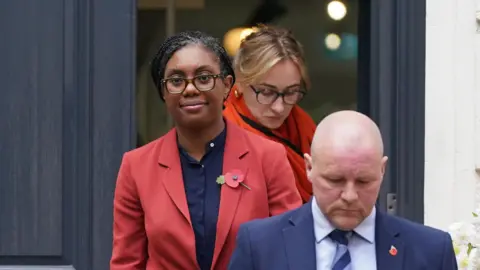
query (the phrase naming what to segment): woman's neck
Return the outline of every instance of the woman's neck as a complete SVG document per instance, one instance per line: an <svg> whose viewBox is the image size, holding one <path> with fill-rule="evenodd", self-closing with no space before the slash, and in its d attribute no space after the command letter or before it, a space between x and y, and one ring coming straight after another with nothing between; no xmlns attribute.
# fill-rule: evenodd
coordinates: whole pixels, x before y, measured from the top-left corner
<svg viewBox="0 0 480 270"><path fill-rule="evenodd" d="M195 128L191 128L178 126L176 127L178 138L178 142L186 152L194 158L200 160L204 156L206 149L205 145L212 140L217 136L223 131L225 127L225 123L222 117L220 120L207 127L201 129Z"/></svg>

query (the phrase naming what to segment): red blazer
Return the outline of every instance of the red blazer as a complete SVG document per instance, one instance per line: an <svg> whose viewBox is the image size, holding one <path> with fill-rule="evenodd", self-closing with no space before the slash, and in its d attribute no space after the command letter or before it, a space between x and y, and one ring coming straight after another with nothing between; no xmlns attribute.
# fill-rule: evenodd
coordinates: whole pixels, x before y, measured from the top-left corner
<svg viewBox="0 0 480 270"><path fill-rule="evenodd" d="M175 128L164 136L149 144L129 152L124 155L119 172L115 191L114 206L113 248L110 270L122 270L147 269L152 270L199 269L196 259L195 239L185 194ZM223 168L224 174L233 170L239 170L245 174L244 182L250 189L240 186L232 188L224 184L221 189L221 197L212 270L226 270L235 245L237 232L239 225L252 219L270 217L301 206L302 200L296 188L294 175L287 159L285 150L282 145L244 130L227 121L227 130Z"/></svg>

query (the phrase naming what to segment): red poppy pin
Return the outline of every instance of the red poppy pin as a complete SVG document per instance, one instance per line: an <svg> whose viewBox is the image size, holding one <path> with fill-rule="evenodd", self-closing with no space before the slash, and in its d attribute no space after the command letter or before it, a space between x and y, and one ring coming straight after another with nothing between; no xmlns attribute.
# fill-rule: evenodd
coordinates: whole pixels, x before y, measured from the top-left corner
<svg viewBox="0 0 480 270"><path fill-rule="evenodd" d="M244 176L241 171L237 170L232 170L234 171L229 172L224 175L219 176L216 181L219 185L222 185L226 183L226 184L232 188L237 188L240 184L249 190L251 190L251 188L247 186L247 185L243 183L244 179Z"/></svg>
<svg viewBox="0 0 480 270"><path fill-rule="evenodd" d="M393 245L391 246L389 251L390 255L395 256L396 256L398 251L397 250Z"/></svg>

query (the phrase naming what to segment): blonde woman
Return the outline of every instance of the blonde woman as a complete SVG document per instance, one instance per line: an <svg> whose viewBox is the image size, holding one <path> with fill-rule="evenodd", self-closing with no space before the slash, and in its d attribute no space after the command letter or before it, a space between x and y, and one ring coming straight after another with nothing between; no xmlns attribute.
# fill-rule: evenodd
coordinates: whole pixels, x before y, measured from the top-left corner
<svg viewBox="0 0 480 270"><path fill-rule="evenodd" d="M231 93L225 103L224 116L243 128L277 142L283 144L287 152L289 162L295 174L297 188L304 203L310 199L312 192L312 187L306 176L303 154L310 152L310 146L316 126L311 117L296 104L307 94L310 84L306 68L302 46L288 30L276 27L262 25L253 33L243 40L239 50L234 60L234 70L237 77L237 82L232 89Z"/></svg>

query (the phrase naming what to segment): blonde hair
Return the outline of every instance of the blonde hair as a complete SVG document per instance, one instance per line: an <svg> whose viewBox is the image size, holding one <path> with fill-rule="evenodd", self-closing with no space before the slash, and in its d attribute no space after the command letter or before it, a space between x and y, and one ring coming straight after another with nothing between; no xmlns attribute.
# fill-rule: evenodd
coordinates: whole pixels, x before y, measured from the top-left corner
<svg viewBox="0 0 480 270"><path fill-rule="evenodd" d="M259 78L263 76L276 64L283 60L292 60L298 67L304 84L307 89L310 87L310 83L305 63L304 52L301 44L296 40L291 31L281 28L272 26L260 25L249 35L242 41L239 49L234 59L234 70L240 83L249 84L257 82Z"/></svg>

